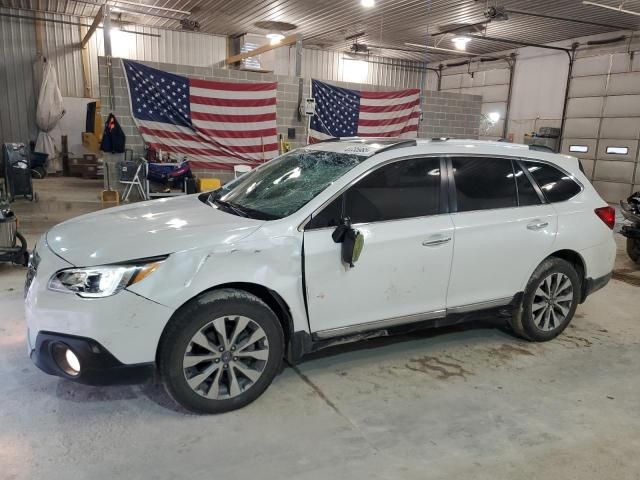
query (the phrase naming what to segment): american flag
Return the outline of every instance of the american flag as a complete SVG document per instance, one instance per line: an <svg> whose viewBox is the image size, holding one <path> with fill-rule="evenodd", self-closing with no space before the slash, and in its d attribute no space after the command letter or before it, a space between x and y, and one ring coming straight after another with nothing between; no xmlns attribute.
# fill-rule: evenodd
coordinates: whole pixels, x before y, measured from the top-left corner
<svg viewBox="0 0 640 480"><path fill-rule="evenodd" d="M309 141L312 143L335 137L393 137L416 138L420 118L420 91L416 89L389 91L360 91L342 88L312 79L312 95L316 104L315 114L310 121Z"/></svg>
<svg viewBox="0 0 640 480"><path fill-rule="evenodd" d="M232 169L234 165L243 164L254 166L277 156L278 150L276 118L276 97L277 83L223 82L193 79L155 69L133 61L122 60L126 75L134 120L145 142L153 148L172 153L178 159L185 157L190 161L192 168Z"/></svg>

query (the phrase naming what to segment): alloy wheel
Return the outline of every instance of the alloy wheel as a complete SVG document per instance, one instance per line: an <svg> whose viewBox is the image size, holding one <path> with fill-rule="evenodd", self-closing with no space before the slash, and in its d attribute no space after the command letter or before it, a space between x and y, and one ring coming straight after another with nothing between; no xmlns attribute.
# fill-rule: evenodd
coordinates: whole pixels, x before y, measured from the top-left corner
<svg viewBox="0 0 640 480"><path fill-rule="evenodd" d="M533 321L537 328L543 331L551 331L561 326L566 319L571 309L574 293L572 283L568 276L562 273L551 273L540 283L534 294L531 310L533 318Z"/></svg>
<svg viewBox="0 0 640 480"><path fill-rule="evenodd" d="M183 360L183 370L187 383L194 392L209 399L224 400L236 397L251 388L261 376L269 357L269 346L265 331L253 320L244 316L229 315L215 319L196 332L188 343Z"/></svg>

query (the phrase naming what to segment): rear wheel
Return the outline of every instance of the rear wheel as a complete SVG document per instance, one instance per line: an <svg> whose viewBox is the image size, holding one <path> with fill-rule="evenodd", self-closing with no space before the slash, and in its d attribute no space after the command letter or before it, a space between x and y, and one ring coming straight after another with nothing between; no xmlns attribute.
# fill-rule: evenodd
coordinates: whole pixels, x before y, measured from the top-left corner
<svg viewBox="0 0 640 480"><path fill-rule="evenodd" d="M250 403L263 393L280 370L284 349L283 332L277 317L271 309L257 297L239 290L224 289L205 294L184 307L174 318L163 335L158 354L159 369L166 389L172 398L187 409L199 413L221 413L240 408Z"/></svg>
<svg viewBox="0 0 640 480"><path fill-rule="evenodd" d="M525 290L521 307L514 313L511 324L517 334L532 341L548 341L559 335L568 325L572 319L579 302L582 283L574 267L567 261L557 258L549 258L540 264L533 274Z"/></svg>
<svg viewBox="0 0 640 480"><path fill-rule="evenodd" d="M626 249L629 256L634 262L640 264L640 238L627 238L626 243Z"/></svg>

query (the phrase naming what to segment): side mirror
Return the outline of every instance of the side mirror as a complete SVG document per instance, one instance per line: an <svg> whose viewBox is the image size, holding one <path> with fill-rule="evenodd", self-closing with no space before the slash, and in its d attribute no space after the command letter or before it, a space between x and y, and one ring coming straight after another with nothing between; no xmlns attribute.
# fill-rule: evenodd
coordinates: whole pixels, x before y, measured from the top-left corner
<svg viewBox="0 0 640 480"><path fill-rule="evenodd" d="M341 251L342 261L351 267L358 261L364 246L364 235L351 227L350 220L347 218L342 220L342 224L335 229L332 235L332 237L335 243L341 243L342 245Z"/></svg>

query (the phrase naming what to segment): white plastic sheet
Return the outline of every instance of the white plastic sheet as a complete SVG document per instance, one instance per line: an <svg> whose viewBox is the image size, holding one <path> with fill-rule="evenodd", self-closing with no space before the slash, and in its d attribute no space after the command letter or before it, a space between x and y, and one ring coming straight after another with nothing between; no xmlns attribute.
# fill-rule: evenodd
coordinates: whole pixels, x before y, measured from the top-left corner
<svg viewBox="0 0 640 480"><path fill-rule="evenodd" d="M49 156L49 172L53 172L61 170L58 164L55 141L50 134L65 113L62 95L58 86L57 74L55 68L50 61L43 64L43 71L42 82L39 93L36 115L36 123L41 131L38 136L35 149L36 152L47 153Z"/></svg>

